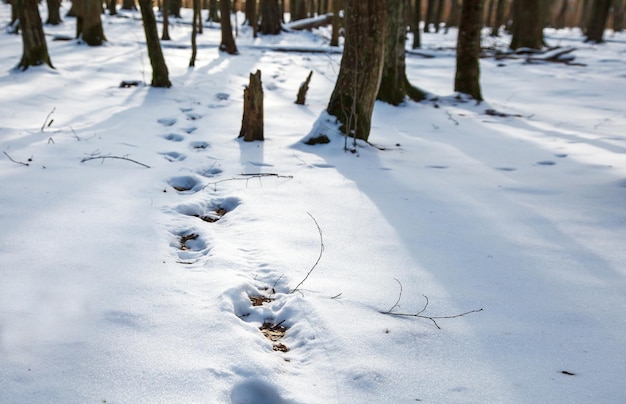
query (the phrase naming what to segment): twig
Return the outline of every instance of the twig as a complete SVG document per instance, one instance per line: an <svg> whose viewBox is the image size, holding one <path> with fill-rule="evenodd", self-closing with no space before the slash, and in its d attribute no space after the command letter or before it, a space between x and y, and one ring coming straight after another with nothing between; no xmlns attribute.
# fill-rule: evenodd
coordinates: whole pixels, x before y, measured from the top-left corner
<svg viewBox="0 0 626 404"><path fill-rule="evenodd" d="M11 156L4 151L2 152L8 157L10 161L14 162L14 163L26 166L30 166L28 165L30 164L19 161L14 160Z"/></svg>
<svg viewBox="0 0 626 404"><path fill-rule="evenodd" d="M81 139L74 130L71 126L69 127L78 141L81 141Z"/></svg>
<svg viewBox="0 0 626 404"><path fill-rule="evenodd" d="M320 238L320 252L316 262L315 263L308 272L304 278L295 288L290 291L290 294L295 292L305 282L321 260L324 251L325 245L324 247L323 236L322 231L317 220L308 211L307 213L311 218L314 222L318 230Z"/></svg>
<svg viewBox="0 0 626 404"><path fill-rule="evenodd" d="M217 184L224 182L231 181L244 181L248 182L250 179L257 178L261 179L262 178L267 177L284 178L291 179L294 177L290 175L282 175L275 173L257 173L253 174L239 174L242 176L241 178L235 177L224 179L214 182L206 184L203 188L213 185L215 190L217 190Z"/></svg>
<svg viewBox="0 0 626 404"><path fill-rule="evenodd" d="M448 117L449 120L453 121L456 126L460 125L459 124L459 122L453 118L450 112L448 111L446 111L446 113Z"/></svg>
<svg viewBox="0 0 626 404"><path fill-rule="evenodd" d="M109 159L117 159L129 161L147 168L151 168L151 167L147 165L137 161L130 159L126 157L114 156L96 156L94 157L88 157L81 159L81 163L92 160L101 159L103 160L108 158Z"/></svg>
<svg viewBox="0 0 626 404"><path fill-rule="evenodd" d="M427 296L423 295L425 299L425 303L421 310L416 313L404 313L392 312L393 309L397 307L402 295L402 284L398 280L394 278L400 286L400 290L398 298L395 304L387 311L380 311L381 314L391 315L393 316L414 317L427 319L433 322L437 329L442 329L439 325L436 320L443 319L451 319L461 317L469 314L483 311L482 308L469 311L453 315L443 316L429 316L423 315L429 304L429 300Z"/></svg>
<svg viewBox="0 0 626 404"><path fill-rule="evenodd" d="M45 127L48 126L50 126L52 123L52 119L48 124L48 120L53 113L55 112L56 108L55 106L47 116L41 128L41 132L43 132Z"/></svg>

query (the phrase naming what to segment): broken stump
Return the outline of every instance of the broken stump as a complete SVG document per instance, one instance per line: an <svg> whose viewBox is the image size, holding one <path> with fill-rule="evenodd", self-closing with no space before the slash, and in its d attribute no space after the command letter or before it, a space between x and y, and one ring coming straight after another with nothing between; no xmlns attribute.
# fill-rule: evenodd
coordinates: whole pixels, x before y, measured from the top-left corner
<svg viewBox="0 0 626 404"><path fill-rule="evenodd" d="M244 106L242 124L239 137L243 137L243 141L253 141L257 140L264 141L263 100L263 91L261 79L261 71L257 70L254 74L250 74L250 84L244 88Z"/></svg>
<svg viewBox="0 0 626 404"><path fill-rule="evenodd" d="M305 105L306 97L306 95L308 91L310 82L313 72L312 70L311 70L306 80L300 85L295 103L299 105Z"/></svg>

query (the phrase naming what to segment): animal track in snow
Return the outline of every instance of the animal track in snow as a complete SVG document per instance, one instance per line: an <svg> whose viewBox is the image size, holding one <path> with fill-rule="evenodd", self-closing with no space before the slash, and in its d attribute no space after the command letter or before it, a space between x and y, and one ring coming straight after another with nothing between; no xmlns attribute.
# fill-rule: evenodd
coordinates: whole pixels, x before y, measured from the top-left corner
<svg viewBox="0 0 626 404"><path fill-rule="evenodd" d="M173 118L161 118L157 120L157 122L164 126L169 127L174 125L177 121L177 119Z"/></svg>
<svg viewBox="0 0 626 404"><path fill-rule="evenodd" d="M180 142L184 140L184 136L183 136L179 134L169 133L171 134L163 135L164 140L165 139L174 142Z"/></svg>
<svg viewBox="0 0 626 404"><path fill-rule="evenodd" d="M193 193L197 192L203 188L203 184L199 180L193 176L181 176L177 177L174 177L168 180L168 184L173 188L180 193Z"/></svg>
<svg viewBox="0 0 626 404"><path fill-rule="evenodd" d="M208 254L210 249L207 243L201 235L194 231L189 229L183 230L174 233L176 240L171 245L177 249L178 256L180 260L184 260L184 263L191 263L190 260L196 260Z"/></svg>
<svg viewBox="0 0 626 404"><path fill-rule="evenodd" d="M201 119L203 116L203 115L195 113L187 113L186 115L186 119L189 120L193 121Z"/></svg>
<svg viewBox="0 0 626 404"><path fill-rule="evenodd" d="M428 165L425 167L435 169L448 169L449 167L450 166L442 165Z"/></svg>
<svg viewBox="0 0 626 404"><path fill-rule="evenodd" d="M204 169L197 170L197 174L202 175L200 176L211 178L222 173L224 171L220 168L216 167L213 165L208 168Z"/></svg>
<svg viewBox="0 0 626 404"><path fill-rule="evenodd" d="M180 129L185 133L190 134L197 130L197 127L189 127L185 128Z"/></svg>
<svg viewBox="0 0 626 404"><path fill-rule="evenodd" d="M510 172L516 171L518 169L511 167L497 167L496 169L501 171Z"/></svg>
<svg viewBox="0 0 626 404"><path fill-rule="evenodd" d="M181 205L175 209L183 215L197 217L206 222L212 223L216 222L229 212L235 209L241 202L240 198L232 197L222 198L216 199L206 202L201 202L197 203Z"/></svg>
<svg viewBox="0 0 626 404"><path fill-rule="evenodd" d="M206 149L210 147L209 143L208 143L204 141L192 141L194 142L190 142L190 145L193 149L198 150L202 150Z"/></svg>
<svg viewBox="0 0 626 404"><path fill-rule="evenodd" d="M553 166L557 164L553 161L545 160L547 161L540 161L536 163L537 165L544 166Z"/></svg>
<svg viewBox="0 0 626 404"><path fill-rule="evenodd" d="M177 161L181 161L186 159L186 155L178 152L172 151L170 152L164 152L159 154L163 155L168 161L172 162Z"/></svg>

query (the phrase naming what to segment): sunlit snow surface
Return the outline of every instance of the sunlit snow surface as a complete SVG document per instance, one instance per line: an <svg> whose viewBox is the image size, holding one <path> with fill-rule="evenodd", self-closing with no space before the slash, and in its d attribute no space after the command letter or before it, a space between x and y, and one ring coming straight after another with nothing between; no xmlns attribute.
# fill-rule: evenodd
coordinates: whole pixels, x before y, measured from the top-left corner
<svg viewBox="0 0 626 404"><path fill-rule="evenodd" d="M608 33L605 45L584 44L579 30L545 31L549 45L573 46L578 67L557 63L529 64L523 59L481 59L481 82L486 103L460 102L453 94L455 32L423 35L425 57L407 57L409 80L439 100L398 106L376 104L370 141L378 147L359 143L354 153L344 151L344 140L324 111L339 68L340 53L277 52L276 48L328 49L327 29L252 39L248 29L239 29L237 57L218 53L219 27L206 24L194 70L188 68L190 26L172 19L172 41L163 45L173 86L169 91L145 86L119 88L120 81L150 81L151 72L138 14L125 14L134 18L105 18L106 45L94 49L71 41L53 41L53 35L74 35L75 20L67 17L62 26L45 28L54 70L44 67L13 71L21 56L21 37L2 33L0 39L0 403L50 402L77 403L197 402L208 403L395 403L426 402L559 403L621 402L625 399L626 349L626 107L626 35ZM261 69L265 95L265 143L244 143L236 139L241 125L243 89L255 69ZM313 69L306 107L294 104L297 88ZM452 320L392 316L381 312L417 314L425 307L422 316L449 316L484 309ZM301 141L311 134L327 134L332 143L307 147ZM273 343L259 329L266 323L285 330ZM484 42L505 48L509 37ZM10 7L0 6L3 24L9 20ZM502 117L485 114L489 108L509 115Z"/></svg>

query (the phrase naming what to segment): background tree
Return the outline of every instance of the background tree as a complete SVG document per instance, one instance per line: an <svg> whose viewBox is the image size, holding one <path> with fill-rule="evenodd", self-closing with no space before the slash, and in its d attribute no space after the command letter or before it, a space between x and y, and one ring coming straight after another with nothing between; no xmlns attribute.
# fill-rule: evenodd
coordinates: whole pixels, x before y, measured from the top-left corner
<svg viewBox="0 0 626 404"><path fill-rule="evenodd" d="M137 10L135 0L122 0L122 4L121 9L126 10Z"/></svg>
<svg viewBox="0 0 626 404"><path fill-rule="evenodd" d="M218 0L209 0L208 14L207 19L208 22L217 22L220 20L219 13Z"/></svg>
<svg viewBox="0 0 626 404"><path fill-rule="evenodd" d="M162 33L161 40L171 40L169 33L169 16L170 0L163 0L162 3L162 17L163 21L162 26Z"/></svg>
<svg viewBox="0 0 626 404"><path fill-rule="evenodd" d="M376 99L389 103L393 105L397 105L403 102L407 95L412 99L416 101L420 101L426 98L425 93L410 84L406 75L405 51L406 37L406 13L409 6L409 0L386 0L388 13L387 26L385 37L386 43L384 61L380 85Z"/></svg>
<svg viewBox="0 0 626 404"><path fill-rule="evenodd" d="M162 51L158 35L155 17L152 4L152 0L139 0L141 11L149 58L152 66L152 79L151 86L168 88L172 86L169 78L169 74Z"/></svg>
<svg viewBox="0 0 626 404"><path fill-rule="evenodd" d="M259 33L266 35L275 35L280 33L282 28L281 25L281 15L278 0L261 0L260 5L260 18Z"/></svg>
<svg viewBox="0 0 626 404"><path fill-rule="evenodd" d="M379 34L386 32L387 8L386 1L376 0L346 0L345 29L345 44L337 80L327 108L328 113L338 118L347 134L363 140L368 140L371 127L371 119L376 97L380 83L384 58L384 36Z"/></svg>
<svg viewBox="0 0 626 404"><path fill-rule="evenodd" d="M477 100L482 100L481 90L479 80L480 74L479 63L483 8L483 0L463 0L456 52L456 69L454 90L466 94Z"/></svg>
<svg viewBox="0 0 626 404"><path fill-rule="evenodd" d="M116 15L117 15L117 0L108 0L107 3L107 7L109 11L109 15L113 16Z"/></svg>
<svg viewBox="0 0 626 404"><path fill-rule="evenodd" d="M624 17L626 12L624 0L614 0L613 7L613 28L615 32L622 32L624 29Z"/></svg>
<svg viewBox="0 0 626 404"><path fill-rule="evenodd" d="M332 0L332 11L333 15L332 22L332 27L330 45L335 47L339 46L339 33L341 22L340 14L342 3L340 0Z"/></svg>
<svg viewBox="0 0 626 404"><path fill-rule="evenodd" d="M47 0L48 18L47 16L46 24L54 25L58 25L62 23L60 12L61 0Z"/></svg>
<svg viewBox="0 0 626 404"><path fill-rule="evenodd" d="M422 14L421 0L414 0L414 4L412 16L412 28L413 36L412 49L416 49L421 47L421 42L420 25Z"/></svg>
<svg viewBox="0 0 626 404"><path fill-rule="evenodd" d="M609 10L611 6L611 0L594 0L589 17L587 21L586 30L586 42L590 42L599 43L603 42L603 36L606 26L609 14Z"/></svg>
<svg viewBox="0 0 626 404"><path fill-rule="evenodd" d="M490 36L495 37L499 36L499 31L501 26L504 25L505 15L505 4L506 0L497 0L497 3L495 7L495 12L493 21L493 25L491 31ZM567 0L564 1L567 2Z"/></svg>
<svg viewBox="0 0 626 404"><path fill-rule="evenodd" d="M77 22L77 37L82 39L88 46L101 46L106 39L104 33L101 17L102 7L100 0L74 0L73 4L76 6Z"/></svg>
<svg viewBox="0 0 626 404"><path fill-rule="evenodd" d="M512 39L509 47L514 50L522 47L536 49L541 49L545 43L543 35L544 22L543 5L543 0L514 0L512 8L513 19L512 32Z"/></svg>
<svg viewBox="0 0 626 404"><path fill-rule="evenodd" d="M196 39L198 31L198 22L200 14L201 6L200 0L193 0L192 4L193 10L192 22L191 39L192 53L189 64L189 67L194 67L197 54L197 46ZM200 18L200 23L202 22Z"/></svg>
<svg viewBox="0 0 626 404"><path fill-rule="evenodd" d="M233 55L238 53L238 52L232 31L231 18L231 7L230 0L221 0L220 3L221 29L221 41L219 49L229 54Z"/></svg>
<svg viewBox="0 0 626 404"><path fill-rule="evenodd" d="M23 71L32 66L37 66L45 64L54 69L49 56L41 19L39 12L37 0L15 0L16 7L22 31L23 51L23 55L17 67Z"/></svg>

